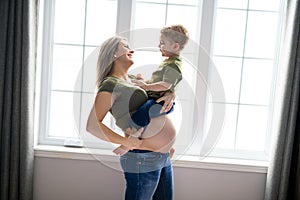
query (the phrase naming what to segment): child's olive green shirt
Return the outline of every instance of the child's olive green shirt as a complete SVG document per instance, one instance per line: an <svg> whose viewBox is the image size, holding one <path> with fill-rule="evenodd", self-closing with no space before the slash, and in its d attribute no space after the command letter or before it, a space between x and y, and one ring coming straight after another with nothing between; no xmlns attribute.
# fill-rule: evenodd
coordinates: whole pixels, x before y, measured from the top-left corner
<svg viewBox="0 0 300 200"><path fill-rule="evenodd" d="M162 96L163 96L164 92L168 92L169 91L174 92L174 90L177 85L182 79L182 71L181 73L182 67L182 61L179 57L175 57L173 58L165 59L160 65L156 71L152 73L151 80L150 78L149 83L153 83L162 81L171 84L171 88L167 91L159 91L161 92L153 91L149 91L147 92L149 97L152 98L156 99Z"/></svg>

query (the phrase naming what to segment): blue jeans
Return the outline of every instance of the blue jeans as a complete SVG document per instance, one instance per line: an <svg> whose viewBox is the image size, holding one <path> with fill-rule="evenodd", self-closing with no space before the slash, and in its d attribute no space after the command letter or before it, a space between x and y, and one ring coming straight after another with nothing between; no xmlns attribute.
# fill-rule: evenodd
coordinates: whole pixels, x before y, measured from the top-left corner
<svg viewBox="0 0 300 200"><path fill-rule="evenodd" d="M169 156L169 153L163 153L141 150L132 150L120 157L121 166L124 172L124 176L126 181L125 200L173 200L173 171Z"/></svg>
<svg viewBox="0 0 300 200"><path fill-rule="evenodd" d="M147 126L150 122L151 118L153 118L166 114L168 114L174 111L174 101L171 108L168 112L162 113L160 113L160 111L164 103L164 101L158 103L157 104L155 99L149 98L146 102L139 107L138 110L131 115L131 125L137 129Z"/></svg>

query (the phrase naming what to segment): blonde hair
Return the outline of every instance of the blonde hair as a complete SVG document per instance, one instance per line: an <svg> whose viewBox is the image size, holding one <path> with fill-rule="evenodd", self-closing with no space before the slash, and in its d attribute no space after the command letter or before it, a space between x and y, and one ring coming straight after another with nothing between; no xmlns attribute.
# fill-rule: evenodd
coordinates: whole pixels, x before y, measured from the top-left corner
<svg viewBox="0 0 300 200"><path fill-rule="evenodd" d="M189 39L189 34L187 30L184 26L180 24L176 24L176 25L167 26L162 29L161 30L161 34L168 38L173 42L178 43L180 47L182 50L187 43Z"/></svg>
<svg viewBox="0 0 300 200"><path fill-rule="evenodd" d="M104 78L108 76L112 69L114 62L115 57L114 56L119 44L122 40L126 40L127 39L119 36L114 36L110 38L103 42L100 49L97 64L97 79L96 84L97 88L99 87Z"/></svg>

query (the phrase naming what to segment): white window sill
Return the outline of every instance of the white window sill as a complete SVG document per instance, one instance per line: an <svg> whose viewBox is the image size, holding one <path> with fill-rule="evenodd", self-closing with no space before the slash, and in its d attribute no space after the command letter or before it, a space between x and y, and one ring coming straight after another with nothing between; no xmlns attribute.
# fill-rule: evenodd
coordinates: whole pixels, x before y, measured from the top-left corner
<svg viewBox="0 0 300 200"><path fill-rule="evenodd" d="M233 159L215 158L211 157L201 158L194 156L182 156L178 159L173 161L173 166L178 167L195 168L202 169L230 171L242 172L263 173L267 174L268 166L268 162L260 161L247 160ZM68 147L56 146L39 145L35 147L35 157L58 158L65 159L88 160L96 160L94 155L96 151L93 151L93 155L84 148L72 148ZM114 155L110 150L98 150L97 155L98 159L100 156L101 160L112 162L119 162L118 156Z"/></svg>

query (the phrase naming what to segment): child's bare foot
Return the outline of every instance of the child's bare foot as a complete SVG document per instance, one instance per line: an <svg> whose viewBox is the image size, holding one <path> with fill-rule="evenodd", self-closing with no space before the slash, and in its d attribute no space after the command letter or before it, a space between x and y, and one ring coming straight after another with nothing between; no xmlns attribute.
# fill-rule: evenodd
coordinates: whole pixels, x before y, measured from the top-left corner
<svg viewBox="0 0 300 200"><path fill-rule="evenodd" d="M172 147L170 150L170 158L172 158L175 152L175 149Z"/></svg>
<svg viewBox="0 0 300 200"><path fill-rule="evenodd" d="M120 146L113 150L113 151L116 155L121 156L125 154L129 151L129 148L125 147L127 146L120 145Z"/></svg>

